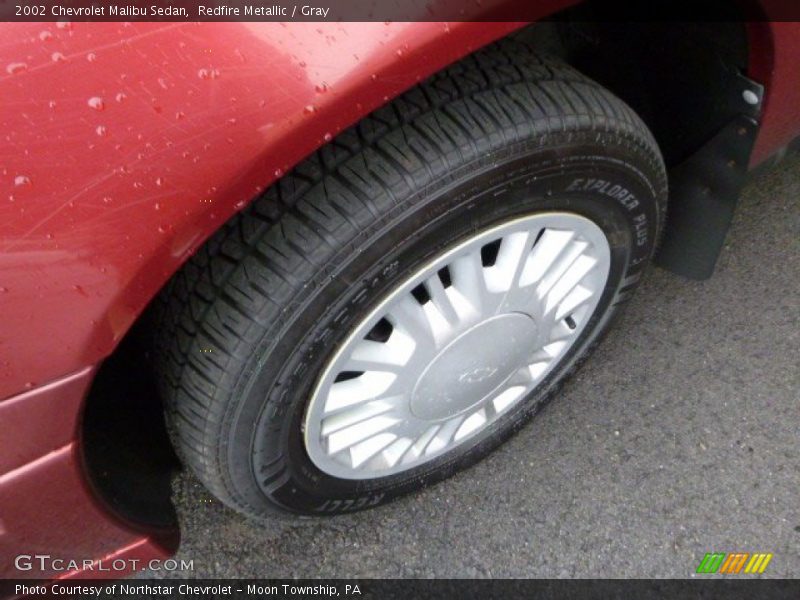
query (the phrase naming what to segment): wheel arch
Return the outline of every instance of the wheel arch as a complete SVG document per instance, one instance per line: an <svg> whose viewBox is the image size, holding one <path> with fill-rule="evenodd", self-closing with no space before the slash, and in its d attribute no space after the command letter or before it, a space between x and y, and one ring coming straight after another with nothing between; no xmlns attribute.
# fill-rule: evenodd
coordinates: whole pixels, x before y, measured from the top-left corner
<svg viewBox="0 0 800 600"><path fill-rule="evenodd" d="M94 348L103 348L94 356L98 360L111 353L133 324L139 320L149 302L188 258L234 214L306 156L325 144L326 140L425 77L442 69L482 46L520 30L525 23L459 23L446 26L434 23L411 24L371 57L358 56L350 72L342 76L342 83L328 82L322 77L314 84L304 82L305 91L292 97L284 107L285 123L274 119L270 125L253 126L257 119L221 124L214 131L215 140L223 149L235 145L236 139L231 132L252 138L255 130L258 140L248 142L249 151L239 167L194 199L196 207L159 235L105 312L103 322L113 324L110 337L107 330L98 335ZM569 62L580 65L574 49L564 44L560 23L548 22L533 26L516 34L528 37L545 51L563 52L562 56ZM612 84L611 89L631 104L635 104L623 86ZM306 69L313 61L300 58L295 60ZM323 52L326 47L320 46L315 51ZM223 70L218 81L225 81ZM285 91L296 88L293 82Z"/></svg>

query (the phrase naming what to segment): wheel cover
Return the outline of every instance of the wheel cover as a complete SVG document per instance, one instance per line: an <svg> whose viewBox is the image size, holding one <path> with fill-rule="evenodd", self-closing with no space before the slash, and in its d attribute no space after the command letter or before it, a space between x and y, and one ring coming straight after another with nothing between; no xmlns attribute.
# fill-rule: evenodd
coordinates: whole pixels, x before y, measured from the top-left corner
<svg viewBox="0 0 800 600"><path fill-rule="evenodd" d="M343 479L368 479L395 474L419 466L476 437L488 435L497 419L535 388L569 351L592 315L607 283L610 265L610 250L605 234L590 219L571 213L549 212L515 219L481 232L439 255L402 282L356 327L328 363L307 406L304 422L305 447L312 461L323 472Z"/></svg>

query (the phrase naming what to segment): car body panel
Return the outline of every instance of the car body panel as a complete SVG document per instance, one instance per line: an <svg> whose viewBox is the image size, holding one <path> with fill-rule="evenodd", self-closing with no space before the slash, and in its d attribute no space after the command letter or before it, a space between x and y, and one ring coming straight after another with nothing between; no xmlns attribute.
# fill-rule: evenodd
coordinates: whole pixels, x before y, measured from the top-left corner
<svg viewBox="0 0 800 600"><path fill-rule="evenodd" d="M57 450L69 444L75 439L83 400L92 381L95 369L91 366L60 380L18 395L0 404L0 420L4 432L14 432L15 444L3 447L3 451L0 455L0 474L15 470L49 453Z"/></svg>
<svg viewBox="0 0 800 600"><path fill-rule="evenodd" d="M69 29L34 23L4 25L3 63L27 60L25 72L0 75L0 96L8 108L0 117L0 128L8 136L0 152L6 193L0 205L0 269L3 291L0 295L4 325L0 335L0 399L95 364L109 354L163 283L213 231L277 177L345 127L429 73L519 26L505 23L413 23L295 24L290 28L273 23L129 24L114 23L72 24ZM42 42L42 30L52 35Z"/></svg>
<svg viewBox="0 0 800 600"><path fill-rule="evenodd" d="M748 74L750 78L764 85L766 89L759 131L751 158L751 165L757 165L786 146L800 135L800 69L798 69L798 57L800 57L800 23L782 21L768 22L750 23L748 29L751 47ZM768 17L771 2L764 2Z"/></svg>
<svg viewBox="0 0 800 600"><path fill-rule="evenodd" d="M127 551L156 555L170 552L170 544L117 518L96 496L84 478L77 433L82 401L96 366L109 355L171 274L225 221L283 173L349 125L425 77L474 50L517 29L523 23L373 23L155 23L0 23L0 94L0 129L4 138L0 154L0 374L0 457L0 548L5 556L23 550L96 557ZM800 132L800 72L792 64L800 49L800 26L792 23L754 23L749 28L755 48L749 75L768 87L763 122L753 162L764 159ZM542 16L573 2L555 0L541 2ZM48 423L44 430L23 422ZM44 415L58 413L56 424Z"/></svg>

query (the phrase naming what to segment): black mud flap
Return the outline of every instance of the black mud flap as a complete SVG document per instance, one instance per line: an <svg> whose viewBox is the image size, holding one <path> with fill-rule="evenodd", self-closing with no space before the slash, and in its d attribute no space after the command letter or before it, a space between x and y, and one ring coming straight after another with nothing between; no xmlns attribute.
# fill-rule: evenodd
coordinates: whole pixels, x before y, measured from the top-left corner
<svg viewBox="0 0 800 600"><path fill-rule="evenodd" d="M758 130L758 118L762 101L763 87L741 76L735 98L730 98L726 106L732 115L732 119L694 154L669 170L669 195L668 216L662 245L654 260L656 264L680 275L693 279L707 279L712 275L748 171L750 157Z"/></svg>

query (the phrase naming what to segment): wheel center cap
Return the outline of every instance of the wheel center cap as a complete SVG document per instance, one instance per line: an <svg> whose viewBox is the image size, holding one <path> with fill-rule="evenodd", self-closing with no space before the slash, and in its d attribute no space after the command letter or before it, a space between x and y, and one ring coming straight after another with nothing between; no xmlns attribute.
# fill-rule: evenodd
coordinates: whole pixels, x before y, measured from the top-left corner
<svg viewBox="0 0 800 600"><path fill-rule="evenodd" d="M533 319L521 313L511 313L491 318L470 328L442 349L421 375L414 388L410 404L410 411L421 419L433 421L452 417L478 404L520 368L528 363L536 338L537 328Z"/></svg>

